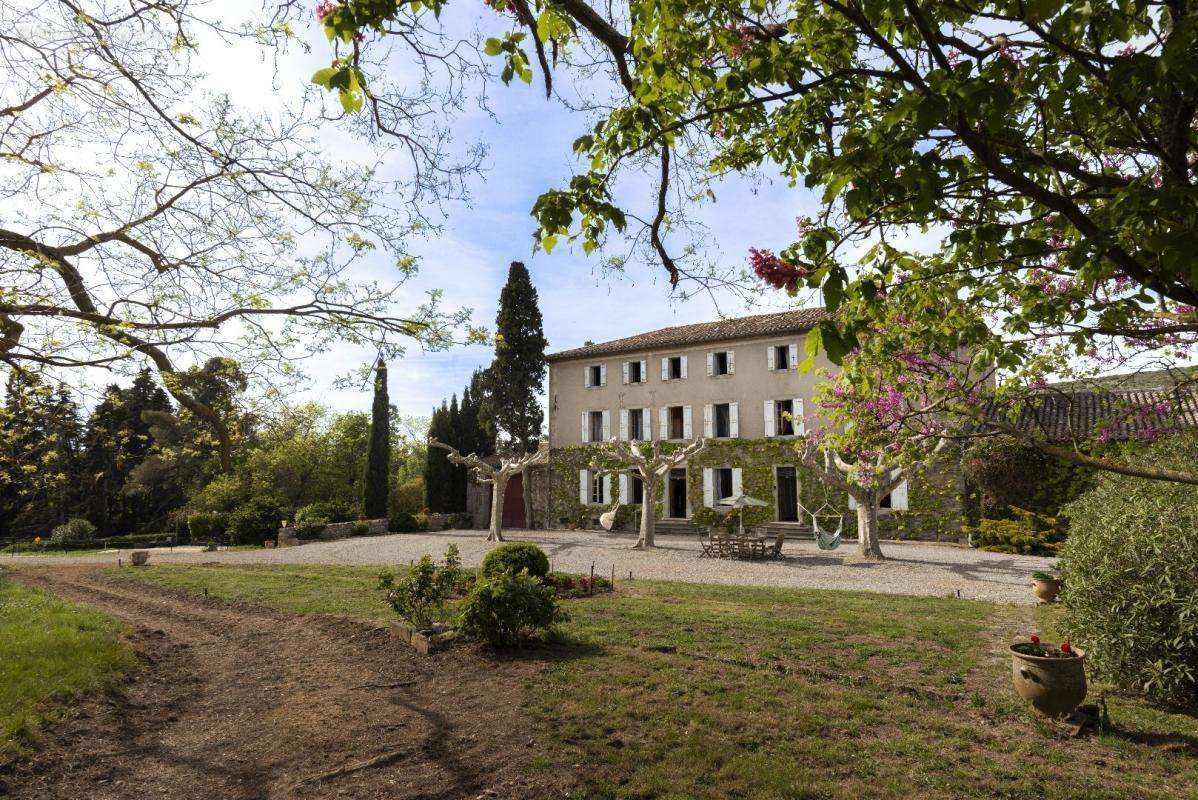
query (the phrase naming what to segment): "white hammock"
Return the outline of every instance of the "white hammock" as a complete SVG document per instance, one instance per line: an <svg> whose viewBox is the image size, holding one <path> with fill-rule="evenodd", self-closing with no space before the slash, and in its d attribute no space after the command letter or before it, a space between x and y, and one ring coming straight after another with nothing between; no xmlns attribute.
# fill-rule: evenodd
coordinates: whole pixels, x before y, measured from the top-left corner
<svg viewBox="0 0 1198 800"><path fill-rule="evenodd" d="M819 513L830 505L826 502L814 512L809 511L800 504L800 508L811 517L811 523L817 545L820 550L828 551L837 549L841 544L843 537L844 519L843 515L836 515L837 522L835 531L829 531L821 528L819 521ZM826 514L823 519L829 520L834 517Z"/></svg>

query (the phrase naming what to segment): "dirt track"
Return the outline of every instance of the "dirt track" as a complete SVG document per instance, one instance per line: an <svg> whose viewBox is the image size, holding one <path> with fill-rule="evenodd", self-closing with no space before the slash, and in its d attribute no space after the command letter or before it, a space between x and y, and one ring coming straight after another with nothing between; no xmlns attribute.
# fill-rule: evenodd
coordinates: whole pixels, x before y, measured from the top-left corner
<svg viewBox="0 0 1198 800"><path fill-rule="evenodd" d="M259 800L291 798L532 798L561 796L570 778L555 787L523 773L538 751L519 706L520 685L540 668L534 662L494 662L466 646L428 659L401 648L381 629L337 619L290 616L111 580L84 567L18 573L14 578L100 609L127 624L144 666L118 694L84 702L79 714L46 730L34 756L0 772L0 797L88 800L157 798Z"/></svg>

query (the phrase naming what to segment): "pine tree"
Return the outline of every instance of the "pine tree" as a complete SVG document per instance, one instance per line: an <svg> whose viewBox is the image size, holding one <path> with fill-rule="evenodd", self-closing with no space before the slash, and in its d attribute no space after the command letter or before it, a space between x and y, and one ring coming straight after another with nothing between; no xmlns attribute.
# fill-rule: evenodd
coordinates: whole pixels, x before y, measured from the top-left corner
<svg viewBox="0 0 1198 800"><path fill-rule="evenodd" d="M496 325L497 331L495 357L488 371L486 417L494 427L503 448L527 452L536 449L539 443L544 415L538 396L544 389L547 341L544 336L542 318L538 305L537 293L531 282L528 271L521 262L512 262L508 279L501 293Z"/></svg>
<svg viewBox="0 0 1198 800"><path fill-rule="evenodd" d="M374 396L364 484L363 509L366 518L375 519L387 516L390 466L390 408L387 383L387 367L380 357L375 371Z"/></svg>

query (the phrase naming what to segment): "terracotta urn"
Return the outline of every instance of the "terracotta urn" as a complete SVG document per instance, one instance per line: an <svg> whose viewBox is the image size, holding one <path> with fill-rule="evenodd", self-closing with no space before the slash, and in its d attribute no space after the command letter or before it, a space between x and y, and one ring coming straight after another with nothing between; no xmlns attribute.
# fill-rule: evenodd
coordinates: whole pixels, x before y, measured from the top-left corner
<svg viewBox="0 0 1198 800"><path fill-rule="evenodd" d="M1087 686L1084 668L1084 651L1074 648L1070 657L1039 656L1017 649L1024 645L1011 645L1013 684L1019 696L1030 702L1038 711L1052 717L1066 716L1084 701L1087 693Z"/></svg>
<svg viewBox="0 0 1198 800"><path fill-rule="evenodd" d="M149 552L145 550L136 550L131 552L131 564L134 566L145 566L148 562L149 556Z"/></svg>
<svg viewBox="0 0 1198 800"><path fill-rule="evenodd" d="M1051 603L1056 599L1060 591L1062 583L1060 577L1034 576L1031 585L1034 593L1039 600L1044 603Z"/></svg>

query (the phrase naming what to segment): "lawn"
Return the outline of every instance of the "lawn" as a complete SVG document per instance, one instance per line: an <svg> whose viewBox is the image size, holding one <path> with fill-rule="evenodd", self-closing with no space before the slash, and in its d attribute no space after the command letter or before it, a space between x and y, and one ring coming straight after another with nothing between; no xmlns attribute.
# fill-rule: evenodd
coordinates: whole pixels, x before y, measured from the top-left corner
<svg viewBox="0 0 1198 800"><path fill-rule="evenodd" d="M537 679L524 685L525 706L534 718L540 754L530 768L581 771L586 798L955 798L959 797L1116 798L1198 798L1198 720L1192 715L1159 711L1132 697L1109 695L1114 731L1085 740L1071 740L1064 727L1042 720L1013 697L1004 645L1015 635L1052 624L1035 610L967 601L810 590L755 589L636 581L619 583L616 594L565 603L570 616L557 641L528 653L545 664ZM165 566L137 572L135 579L301 613L331 613L381 621L391 616L374 586L378 568Z"/></svg>
<svg viewBox="0 0 1198 800"><path fill-rule="evenodd" d="M28 742L30 735L42 720L65 707L54 701L108 687L136 663L132 650L122 639L119 627L102 614L13 583L0 576L0 756L19 750Z"/></svg>

